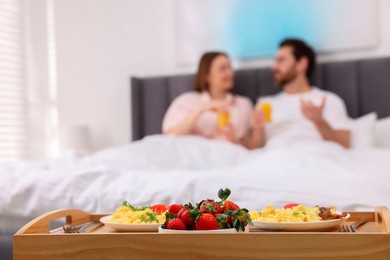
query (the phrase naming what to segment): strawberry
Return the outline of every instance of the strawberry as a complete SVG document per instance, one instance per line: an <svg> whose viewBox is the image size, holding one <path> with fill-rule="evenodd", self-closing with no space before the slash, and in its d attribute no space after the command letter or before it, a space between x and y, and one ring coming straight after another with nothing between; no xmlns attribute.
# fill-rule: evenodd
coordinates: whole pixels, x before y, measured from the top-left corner
<svg viewBox="0 0 390 260"><path fill-rule="evenodd" d="M166 229L181 230L185 230L187 229L185 224L182 220L178 218L173 218L175 219L170 219L166 222L165 227Z"/></svg>
<svg viewBox="0 0 390 260"><path fill-rule="evenodd" d="M232 226L232 218L226 214L222 213L223 214L219 213L215 214L215 216L216 218L220 229L231 228Z"/></svg>
<svg viewBox="0 0 390 260"><path fill-rule="evenodd" d="M181 218L186 225L189 226L193 226L194 224L194 222L195 218L193 217L194 213L190 212L189 210L185 210L181 215ZM197 211L196 213L195 211L195 216L196 216Z"/></svg>
<svg viewBox="0 0 390 260"><path fill-rule="evenodd" d="M218 203L213 200L204 200L201 204L199 210L199 211L203 213L210 213L214 214L217 213L221 213L223 212L221 207Z"/></svg>
<svg viewBox="0 0 390 260"><path fill-rule="evenodd" d="M169 206L168 211L168 212L172 214L176 214L176 216L183 207L183 205L181 204L173 204Z"/></svg>
<svg viewBox="0 0 390 260"><path fill-rule="evenodd" d="M233 211L234 211L240 208L239 206L231 201L226 200L226 201L223 202L223 211L227 210L225 209L229 209Z"/></svg>
<svg viewBox="0 0 390 260"><path fill-rule="evenodd" d="M217 220L214 215L213 215L209 213L204 213L197 218L195 225L195 229L198 230L212 230L217 229L219 228Z"/></svg>
<svg viewBox="0 0 390 260"><path fill-rule="evenodd" d="M188 210L186 209L188 208L184 207L182 208L181 208L179 212L177 214L177 218L181 218L179 219L183 218L181 217L184 212Z"/></svg>
<svg viewBox="0 0 390 260"><path fill-rule="evenodd" d="M253 225L249 214L247 209L238 209L238 210L231 212L230 215L232 215L233 227L236 228L237 231L243 231L245 230L245 226L249 225L247 224Z"/></svg>

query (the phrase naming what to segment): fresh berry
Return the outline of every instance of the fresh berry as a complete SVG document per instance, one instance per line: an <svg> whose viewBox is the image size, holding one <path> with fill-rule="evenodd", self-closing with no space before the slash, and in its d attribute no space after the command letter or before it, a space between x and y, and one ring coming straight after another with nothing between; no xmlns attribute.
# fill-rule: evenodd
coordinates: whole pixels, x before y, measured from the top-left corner
<svg viewBox="0 0 390 260"><path fill-rule="evenodd" d="M240 207L236 204L231 201L226 200L226 201L223 202L223 211L226 211L224 210L229 209L233 211L239 209Z"/></svg>
<svg viewBox="0 0 390 260"><path fill-rule="evenodd" d="M233 227L238 231L245 231L245 226L249 225L247 224L253 225L249 214L247 209L239 209L233 212L232 211L233 217L232 215Z"/></svg>
<svg viewBox="0 0 390 260"><path fill-rule="evenodd" d="M178 218L173 218L175 219L169 219L166 223L165 225L166 229L181 230L185 230L187 229L185 224L182 220Z"/></svg>
<svg viewBox="0 0 390 260"><path fill-rule="evenodd" d="M212 230L217 229L219 228L218 223L214 215L213 215L209 213L204 213L197 218L195 225L195 229L198 230Z"/></svg>
<svg viewBox="0 0 390 260"><path fill-rule="evenodd" d="M154 204L156 205L152 205L152 207L151 207L153 211L154 212L158 213L160 215L165 212L168 208L168 206L164 204Z"/></svg>
<svg viewBox="0 0 390 260"><path fill-rule="evenodd" d="M183 205L181 204L173 204L169 206L168 211L168 212L172 214L176 214L176 216L183 207Z"/></svg>
<svg viewBox="0 0 390 260"><path fill-rule="evenodd" d="M191 215L190 211L186 209L184 212L183 211L180 217L187 226L193 226L194 224L194 219Z"/></svg>
<svg viewBox="0 0 390 260"><path fill-rule="evenodd" d="M222 213L223 211L221 207L218 203L213 200L205 200L201 203L200 208L200 212L205 213L210 213L214 214L218 213Z"/></svg>
<svg viewBox="0 0 390 260"><path fill-rule="evenodd" d="M184 212L187 211L187 208L183 207L184 208L181 208L179 212L177 214L177 218L181 218L179 219L183 218L181 217Z"/></svg>
<svg viewBox="0 0 390 260"><path fill-rule="evenodd" d="M219 227L219 229L231 228L232 226L232 218L226 214L222 213L216 213L215 216L217 220Z"/></svg>

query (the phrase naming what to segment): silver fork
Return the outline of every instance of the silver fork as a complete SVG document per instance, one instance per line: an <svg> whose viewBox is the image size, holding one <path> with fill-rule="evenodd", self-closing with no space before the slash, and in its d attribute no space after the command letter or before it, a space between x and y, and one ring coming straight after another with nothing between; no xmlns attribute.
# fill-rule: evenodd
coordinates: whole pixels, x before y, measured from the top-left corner
<svg viewBox="0 0 390 260"><path fill-rule="evenodd" d="M78 226L74 226L65 224L63 227L64 233L84 233L86 228L92 226L96 225L98 226L102 223L94 222L89 222Z"/></svg>
<svg viewBox="0 0 390 260"><path fill-rule="evenodd" d="M342 232L348 232L353 233L358 231L356 229L360 226L368 222L366 221L368 220L361 220L363 221L358 221L351 224L345 224L339 225L339 231Z"/></svg>

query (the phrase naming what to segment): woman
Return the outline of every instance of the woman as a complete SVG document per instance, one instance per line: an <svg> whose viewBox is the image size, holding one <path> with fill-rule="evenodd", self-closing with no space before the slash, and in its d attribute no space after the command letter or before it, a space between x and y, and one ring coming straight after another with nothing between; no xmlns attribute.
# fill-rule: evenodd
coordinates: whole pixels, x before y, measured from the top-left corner
<svg viewBox="0 0 390 260"><path fill-rule="evenodd" d="M194 91L182 94L175 99L169 108L163 120L163 133L170 135L196 135L212 139L220 139L242 144L249 148L256 148L264 145L261 141L264 134L263 127L263 113L259 110L252 111L252 105L250 99L235 94L233 86L234 77L234 73L227 55L221 52L208 52L203 55L200 61L193 87Z"/></svg>

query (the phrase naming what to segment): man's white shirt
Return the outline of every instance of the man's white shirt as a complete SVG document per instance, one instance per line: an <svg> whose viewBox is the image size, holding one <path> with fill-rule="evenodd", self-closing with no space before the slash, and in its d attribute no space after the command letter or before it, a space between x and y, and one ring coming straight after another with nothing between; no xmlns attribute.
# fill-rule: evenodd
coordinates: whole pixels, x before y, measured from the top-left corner
<svg viewBox="0 0 390 260"><path fill-rule="evenodd" d="M272 121L265 125L267 143L271 141L276 140L287 142L301 140L322 140L322 138L314 123L307 119L303 114L301 110L300 99L310 101L316 106L320 105L324 96L326 97L326 103L323 112L323 116L327 123L335 130L348 130L348 117L345 104L341 98L334 93L320 89L316 87L312 87L312 89L308 92L296 94L289 94L282 91L276 95L261 97L258 100L257 105L266 102L270 102L272 109Z"/></svg>

